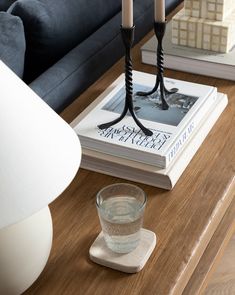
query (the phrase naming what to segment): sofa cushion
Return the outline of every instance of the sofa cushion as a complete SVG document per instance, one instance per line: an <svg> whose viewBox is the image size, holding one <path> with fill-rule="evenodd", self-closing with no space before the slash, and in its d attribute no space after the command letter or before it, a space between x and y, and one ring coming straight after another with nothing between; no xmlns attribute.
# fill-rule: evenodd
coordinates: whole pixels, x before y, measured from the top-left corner
<svg viewBox="0 0 235 295"><path fill-rule="evenodd" d="M1 0L0 3L0 11L7 11L7 10L12 4L13 3L17 0Z"/></svg>
<svg viewBox="0 0 235 295"><path fill-rule="evenodd" d="M8 12L0 12L0 33L1 31L0 38L0 59L20 77L23 77L24 66L25 48L26 50L24 31L23 24L20 18L7 13Z"/></svg>
<svg viewBox="0 0 235 295"><path fill-rule="evenodd" d="M46 102L56 111L60 112L85 90L89 86L95 81L124 54L124 47L121 39L120 32L121 13L118 13L100 28L80 44L72 50L59 61L36 79L29 86ZM134 22L136 26L135 37L135 43L139 41L145 34L153 28L154 9L153 0L135 0L134 11ZM168 15L182 0L166 0L166 11ZM124 71L124 63L123 68Z"/></svg>
<svg viewBox="0 0 235 295"><path fill-rule="evenodd" d="M37 76L54 63L74 47L81 42L115 15L121 8L121 1L107 0L94 0L90 1L78 0L58 0L54 1L48 0L19 0L11 6L9 11L13 14L18 16L23 20L25 31L27 48L26 57L26 65L25 80L28 82Z"/></svg>
<svg viewBox="0 0 235 295"><path fill-rule="evenodd" d="M80 44L72 50L52 67L45 72L30 84L30 87L56 111L60 112L78 96L82 92L97 79L124 54L124 48L120 33L121 11ZM134 7L134 21L136 26L135 37L135 42L138 42L153 26L153 0L136 0Z"/></svg>

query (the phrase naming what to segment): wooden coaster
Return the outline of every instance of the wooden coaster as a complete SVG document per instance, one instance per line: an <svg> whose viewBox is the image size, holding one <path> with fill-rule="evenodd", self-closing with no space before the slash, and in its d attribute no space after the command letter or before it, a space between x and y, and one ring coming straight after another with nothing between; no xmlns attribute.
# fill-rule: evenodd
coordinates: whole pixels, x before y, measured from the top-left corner
<svg viewBox="0 0 235 295"><path fill-rule="evenodd" d="M148 260L155 247L156 243L156 236L154 232L145 229L141 229L141 239L140 243L136 249L131 252L126 254L122 254L116 253L110 250L107 246L105 242L103 233L101 232L96 239L90 248L89 252L90 258L95 263L117 270L128 273L135 273L140 271L144 266Z"/></svg>

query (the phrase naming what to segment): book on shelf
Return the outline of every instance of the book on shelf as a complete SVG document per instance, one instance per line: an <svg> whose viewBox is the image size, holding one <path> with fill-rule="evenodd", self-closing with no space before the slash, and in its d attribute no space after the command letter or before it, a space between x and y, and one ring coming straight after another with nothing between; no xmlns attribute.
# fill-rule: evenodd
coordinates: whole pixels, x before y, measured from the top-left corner
<svg viewBox="0 0 235 295"><path fill-rule="evenodd" d="M173 189L173 188L197 151L226 106L228 101L226 95L218 93L217 97L197 127L194 135L188 142L170 165L165 169L150 165L130 160L125 159L96 151L83 148L83 152L81 164L81 167L90 170L109 175L154 186L169 190Z"/></svg>
<svg viewBox="0 0 235 295"><path fill-rule="evenodd" d="M161 103L159 92L147 97L141 97L134 94L133 100L134 108L138 117L147 128L151 129L153 136L145 136L136 124L131 116L127 116L119 123L104 130L100 130L97 126L115 119L123 111L125 96L125 77L122 75L81 114L77 117L73 123L74 128L80 139L83 148L89 149L118 157L156 166L162 168L166 168L173 160L190 138L195 132L197 126L217 97L217 90L215 87L166 78L165 79L165 85L168 89L173 88L179 88L178 92L173 94L167 95L166 99L170 107L166 110L161 110ZM138 91L147 91L151 89L155 83L156 78L154 75L133 71L134 93Z"/></svg>
<svg viewBox="0 0 235 295"><path fill-rule="evenodd" d="M219 78L231 80L235 81L235 46L231 51L227 53L219 53L207 50L199 49L191 47L176 45L172 43L172 26L170 21L166 28L166 32L163 40L164 58L165 58L164 63L165 68L188 72L195 74L210 76ZM155 36L154 36L142 46L141 51L142 62L147 64L156 65L156 55L157 41Z"/></svg>

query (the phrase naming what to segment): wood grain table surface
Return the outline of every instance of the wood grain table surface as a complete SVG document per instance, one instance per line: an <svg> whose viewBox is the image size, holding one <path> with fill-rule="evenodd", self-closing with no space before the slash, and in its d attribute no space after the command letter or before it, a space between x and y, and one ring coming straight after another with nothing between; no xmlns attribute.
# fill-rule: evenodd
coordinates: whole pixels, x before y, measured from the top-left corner
<svg viewBox="0 0 235 295"><path fill-rule="evenodd" d="M95 205L95 197L97 192L106 185L119 182L129 182L124 180L81 169L67 190L55 201L50 205L54 226L54 241L49 261L40 277L24 295L44 294L48 295L73 294L121 295L154 294L158 295L179 294L198 294L202 292L207 277L226 242L234 224L235 166L235 86L234 82L175 71L165 70L165 76L173 78L216 86L220 92L227 93L229 98L228 106L198 151L172 191L168 191L141 184L137 184L147 193L148 199L145 215L144 227L155 232L158 238L158 243L151 257L142 271L136 274L126 274L97 265L90 261L88 253L90 246L100 231L100 227ZM123 72L123 58L109 70L61 114L64 119L70 122ZM140 64L140 46L152 36L152 31L133 50L134 69L151 73L155 73L155 68L151 66Z"/></svg>

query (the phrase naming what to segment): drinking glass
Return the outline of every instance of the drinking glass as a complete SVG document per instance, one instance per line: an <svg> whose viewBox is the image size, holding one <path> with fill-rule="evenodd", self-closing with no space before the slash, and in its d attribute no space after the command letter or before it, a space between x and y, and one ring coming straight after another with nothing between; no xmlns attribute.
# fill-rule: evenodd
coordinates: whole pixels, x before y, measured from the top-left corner
<svg viewBox="0 0 235 295"><path fill-rule="evenodd" d="M108 186L99 191L96 198L96 204L100 221L106 244L113 252L120 253L127 253L133 251L139 244L141 236L141 230L143 222L143 216L146 203L147 200L146 195L143 190L136 186L131 184L121 183L117 183Z"/></svg>

